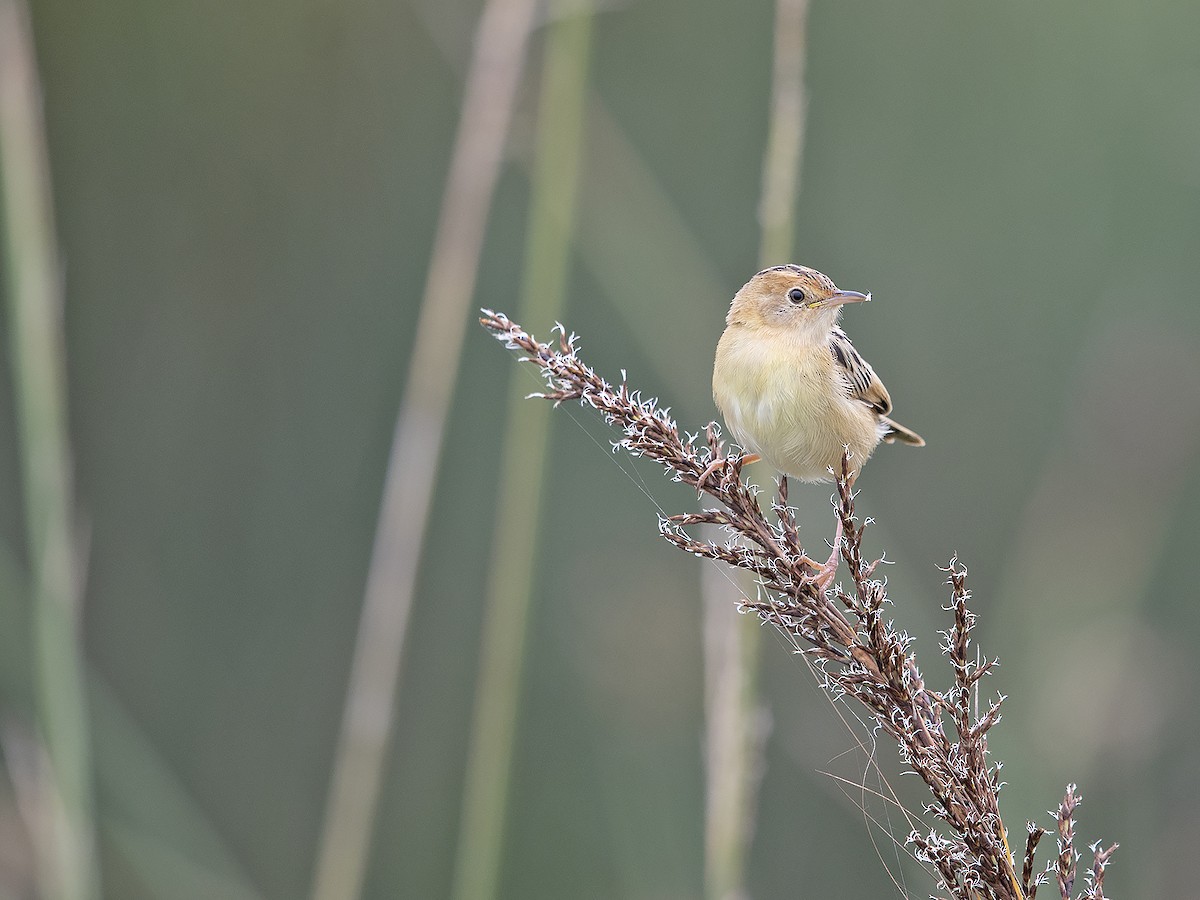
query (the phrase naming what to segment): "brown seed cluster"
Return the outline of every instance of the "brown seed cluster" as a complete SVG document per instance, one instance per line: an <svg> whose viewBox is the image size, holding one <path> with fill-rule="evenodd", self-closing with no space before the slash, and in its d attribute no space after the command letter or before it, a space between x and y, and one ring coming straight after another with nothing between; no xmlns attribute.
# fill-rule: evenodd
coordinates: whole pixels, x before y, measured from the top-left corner
<svg viewBox="0 0 1200 900"><path fill-rule="evenodd" d="M597 410L621 435L614 446L659 462L673 478L717 500L721 506L659 519L660 534L681 550L752 572L764 590L758 599L742 598L741 608L784 632L814 660L823 685L835 698L851 697L863 705L882 729L896 740L903 763L921 778L934 798L925 811L943 824L906 836L914 855L935 869L940 888L957 900L1034 900L1039 885L1054 877L1062 900L1103 900L1104 872L1116 844L1103 850L1096 844L1084 891L1073 895L1078 855L1073 846L1074 813L1080 799L1070 785L1057 815L1058 856L1036 875L1034 854L1045 829L1030 826L1020 873L998 808L1000 763L990 762L986 735L1000 719L1001 695L980 712L976 707L979 683L999 661L979 661L970 640L977 619L968 607L967 571L953 558L946 569L952 625L943 635L942 650L952 664L953 682L946 690L927 687L908 638L884 613L888 600L884 583L873 576L880 561L862 557L862 539L867 525L856 518L852 458L843 457L835 506L844 532L839 550L850 576L850 589L822 590L816 578L819 568L802 548L794 509L788 503L788 480L782 477L769 516L759 503L757 488L741 479L742 456L726 454L717 426L710 424L702 435L683 436L668 411L623 383L613 387L579 359L575 337L562 330L557 348L539 342L502 314L485 310L481 325L540 369L548 389L534 396L560 403L572 400ZM698 524L721 526L731 537L722 543L698 539L687 530Z"/></svg>

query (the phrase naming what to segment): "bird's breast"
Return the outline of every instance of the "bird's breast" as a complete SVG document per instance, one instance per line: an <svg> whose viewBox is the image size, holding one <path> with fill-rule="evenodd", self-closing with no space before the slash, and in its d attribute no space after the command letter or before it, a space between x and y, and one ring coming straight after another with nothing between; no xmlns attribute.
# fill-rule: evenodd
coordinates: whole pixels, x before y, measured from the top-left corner
<svg viewBox="0 0 1200 900"><path fill-rule="evenodd" d="M827 480L839 465L844 446L849 445L856 457L865 460L880 439L879 419L867 406L849 398L844 382L837 374L831 352L824 342L797 342L774 334L730 327L720 339L714 371L714 399L735 439L746 449L758 454L780 471L806 481Z"/></svg>

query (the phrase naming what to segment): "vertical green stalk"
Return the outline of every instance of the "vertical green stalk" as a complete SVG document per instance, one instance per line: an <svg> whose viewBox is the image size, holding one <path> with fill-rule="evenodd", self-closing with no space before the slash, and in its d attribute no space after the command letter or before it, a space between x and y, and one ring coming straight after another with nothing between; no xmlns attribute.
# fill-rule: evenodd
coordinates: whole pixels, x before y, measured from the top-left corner
<svg viewBox="0 0 1200 900"><path fill-rule="evenodd" d="M75 553L72 473L68 437L64 337L62 327L63 296L53 218L49 168L31 31L25 9L15 0L0 0L0 181L2 185L8 321L31 585L35 707L39 736L44 745L46 772L38 791L45 832L32 835L39 855L40 886L45 896L73 900L97 896L90 748L83 675L84 665L79 629L81 571Z"/></svg>
<svg viewBox="0 0 1200 900"><path fill-rule="evenodd" d="M520 699L525 641L529 619L548 430L548 406L525 402L528 385L514 377L502 454L499 502L483 630L480 667L467 766L453 892L455 900L491 900L498 892ZM548 322L558 319L567 282L582 140L591 26L591 17L578 1L556 0L551 5L552 24L547 28L540 93L529 228L519 304L521 321Z"/></svg>
<svg viewBox="0 0 1200 900"><path fill-rule="evenodd" d="M762 173L760 209L760 265L764 267L790 262L794 246L795 206L799 190L806 110L806 95L803 82L806 52L808 0L777 0L774 36L771 111Z"/></svg>
<svg viewBox="0 0 1200 900"><path fill-rule="evenodd" d="M537 4L535 0L485 0L475 32L473 49L405 386L391 446L349 680L315 866L312 900L354 900L360 895L368 861L378 795L391 733L407 628L415 595L419 564L471 300L495 185L500 171Z"/></svg>
<svg viewBox="0 0 1200 900"><path fill-rule="evenodd" d="M745 895L745 860L750 844L768 720L760 707L758 676L763 628L755 617L736 616L728 582L717 578L705 578L706 739L706 865L705 888L707 900L728 900ZM777 0L774 32L771 107L763 166L760 202L760 267L791 262L806 105L803 77L806 54L807 0Z"/></svg>
<svg viewBox="0 0 1200 900"><path fill-rule="evenodd" d="M753 584L742 573L732 572L729 578L709 565L702 574L704 601L705 724L705 895L708 900L731 900L745 896L744 883L745 858L750 842L768 720L760 705L757 677L761 625L736 614L736 604L741 596L753 596ZM723 540L725 536L713 529L710 540Z"/></svg>

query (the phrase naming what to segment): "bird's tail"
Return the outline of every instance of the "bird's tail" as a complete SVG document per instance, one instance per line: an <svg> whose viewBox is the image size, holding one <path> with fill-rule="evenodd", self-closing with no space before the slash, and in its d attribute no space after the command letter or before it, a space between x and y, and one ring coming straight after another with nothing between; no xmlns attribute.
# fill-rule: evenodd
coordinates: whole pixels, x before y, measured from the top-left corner
<svg viewBox="0 0 1200 900"><path fill-rule="evenodd" d="M887 429L882 440L886 443L893 443L898 442L918 447L925 446L925 441L918 434L885 416L879 417Z"/></svg>

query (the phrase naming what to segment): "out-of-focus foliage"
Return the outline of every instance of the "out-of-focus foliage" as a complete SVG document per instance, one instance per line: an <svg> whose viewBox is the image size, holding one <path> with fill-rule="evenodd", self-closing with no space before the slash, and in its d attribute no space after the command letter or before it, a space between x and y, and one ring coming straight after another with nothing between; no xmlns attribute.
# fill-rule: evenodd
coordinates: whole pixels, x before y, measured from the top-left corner
<svg viewBox="0 0 1200 900"><path fill-rule="evenodd" d="M212 896L219 878L278 900L306 895L387 452L438 209L476 5L453 2L80 3L36 0L34 7L66 279L71 422L79 493L90 537L84 626L98 693L92 704L105 897ZM809 19L808 117L795 258L877 299L846 314L846 327L890 387L900 419L926 436L926 450L883 447L861 481L861 509L881 521L867 539L887 549L891 597L931 668L946 592L936 567L956 551L971 570L982 646L1005 662L993 685L1011 695L992 743L1011 784L1001 798L1010 826L1056 805L1068 780L1085 795L1080 838L1122 842L1106 884L1114 898L1191 894L1190 850L1200 833L1194 774L1200 762L1194 549L1200 529L1200 117L1200 6L1177 3L814 2ZM502 890L505 897L688 898L702 891L700 569L655 538L656 505L679 512L695 501L646 466L620 472L599 424L573 409L555 418ZM607 5L597 15L576 252L564 317L600 370L657 391L688 427L714 416L707 380L728 300L756 266L756 210L770 71L770 2L641 0ZM443 897L449 886L496 490L492 480L508 378L529 378L482 333L469 333L410 634L395 738L366 886L369 897ZM753 896L891 896L897 853L876 829L877 865L861 811L821 769L862 779L866 758L781 640L763 648L774 725L749 876ZM512 305L522 258L538 40L482 262L477 305ZM19 604L20 500L6 344L0 376L0 611ZM797 491L810 542L833 529L826 487ZM27 715L28 676L0 663L6 718ZM0 866L21 847L9 789L0 790ZM926 897L932 884L908 867L907 892ZM543 337L553 322L522 322Z"/></svg>

